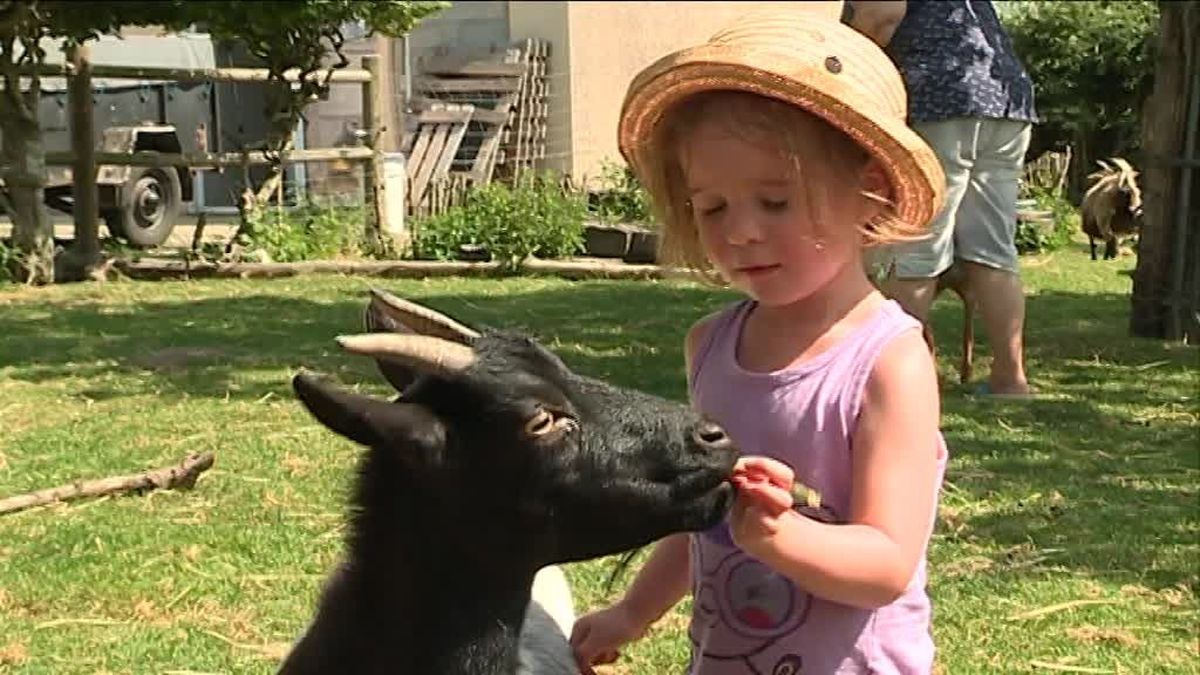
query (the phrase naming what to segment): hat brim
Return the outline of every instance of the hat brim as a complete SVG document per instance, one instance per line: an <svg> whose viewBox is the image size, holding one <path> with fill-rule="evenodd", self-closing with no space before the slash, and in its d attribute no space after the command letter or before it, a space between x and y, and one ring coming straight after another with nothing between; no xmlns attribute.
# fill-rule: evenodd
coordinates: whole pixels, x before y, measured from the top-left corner
<svg viewBox="0 0 1200 675"><path fill-rule="evenodd" d="M945 179L939 160L932 150L902 119L886 115L864 113L862 106L852 105L853 90L840 83L830 86L835 73L818 71L811 63L776 53L767 54L725 49L718 45L704 45L664 57L641 73L632 83L622 111L618 133L619 150L628 162L636 167L641 164L641 153L647 150L657 126L674 106L692 95L707 91L722 90L744 91L778 99L797 106L827 121L863 146L884 168L892 184L895 215L911 225L924 226L940 210L945 190ZM770 63L769 69L756 64Z"/></svg>

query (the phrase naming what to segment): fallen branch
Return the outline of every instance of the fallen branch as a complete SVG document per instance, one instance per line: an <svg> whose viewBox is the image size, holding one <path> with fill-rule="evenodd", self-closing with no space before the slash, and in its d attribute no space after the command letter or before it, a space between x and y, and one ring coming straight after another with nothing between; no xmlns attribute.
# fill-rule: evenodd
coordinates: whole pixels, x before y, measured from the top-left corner
<svg viewBox="0 0 1200 675"><path fill-rule="evenodd" d="M1081 606L1098 605L1118 604L1120 600L1100 599L1081 599L1061 603L1040 608L1014 615L1009 617L1009 621L1018 621L1036 618L1050 614L1068 610Z"/></svg>
<svg viewBox="0 0 1200 675"><path fill-rule="evenodd" d="M307 261L288 263L239 263L187 262L179 260L143 258L139 260L117 260L114 267L128 278L150 280L189 278L279 278L311 274L336 274L404 278L425 278L451 276L491 276L505 273L496 262L447 262L416 260L391 261ZM530 259L521 265L521 272L554 275L570 279L656 279L683 275L683 271L660 267L656 265L566 260L548 260Z"/></svg>
<svg viewBox="0 0 1200 675"><path fill-rule="evenodd" d="M199 475L214 464L213 453L202 453L188 456L177 465L148 471L137 474L82 481L21 495L0 499L0 515L57 502L129 492L138 492L155 489L189 489L193 487Z"/></svg>
<svg viewBox="0 0 1200 675"><path fill-rule="evenodd" d="M1049 662L1037 660L1034 660L1030 662L1031 667L1047 670L1062 672L1104 675L1115 673L1116 671L1112 670L1079 666Z"/></svg>

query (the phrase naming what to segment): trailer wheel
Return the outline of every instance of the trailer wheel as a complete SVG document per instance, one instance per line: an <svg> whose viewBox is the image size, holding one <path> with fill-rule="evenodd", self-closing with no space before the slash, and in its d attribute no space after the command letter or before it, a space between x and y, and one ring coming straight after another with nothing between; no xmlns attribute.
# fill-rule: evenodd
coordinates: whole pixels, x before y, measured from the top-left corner
<svg viewBox="0 0 1200 675"><path fill-rule="evenodd" d="M178 173L172 168L148 167L134 174L133 178L119 189L118 208L103 214L110 231L130 244L139 247L153 247L161 244L168 238L176 223L182 207L182 190Z"/></svg>

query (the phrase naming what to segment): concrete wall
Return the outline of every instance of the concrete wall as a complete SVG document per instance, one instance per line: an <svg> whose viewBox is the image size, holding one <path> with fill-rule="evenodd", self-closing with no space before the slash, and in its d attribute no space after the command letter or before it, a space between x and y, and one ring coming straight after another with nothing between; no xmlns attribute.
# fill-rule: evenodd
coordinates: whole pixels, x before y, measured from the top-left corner
<svg viewBox="0 0 1200 675"><path fill-rule="evenodd" d="M616 142L620 109L629 83L639 71L672 51L702 42L737 17L747 12L768 9L794 9L798 3L780 2L637 2L598 1L564 3L569 9L569 17L571 93L568 112L562 113L570 122L572 155L568 169L577 179L599 176L603 160L621 161ZM550 107L565 105L566 101L553 100Z"/></svg>
<svg viewBox="0 0 1200 675"><path fill-rule="evenodd" d="M508 2L470 0L453 2L451 6L422 21L408 36L409 53L414 75L421 72L423 62L427 59L445 55L449 52L485 54L505 49L509 43ZM403 78L403 58L396 71L398 84Z"/></svg>
<svg viewBox="0 0 1200 675"><path fill-rule="evenodd" d="M550 52L547 62L548 104L546 155L543 168L567 172L572 172L573 132L574 124L572 98L576 75L571 63L571 42L573 38L569 16L574 4L562 1L536 2L518 0L509 2L509 32L512 42L527 38L538 38L549 42Z"/></svg>
<svg viewBox="0 0 1200 675"><path fill-rule="evenodd" d="M814 9L815 2L799 2L597 1L585 2L513 0L506 2L454 2L451 7L423 23L409 36L409 51L414 73L419 73L421 61L453 51L457 53L489 53L529 36L550 41L548 69L549 105L545 167L570 173L577 179L597 177L604 161L621 161L615 140L620 108L627 86L637 72L671 51L701 42L742 14L760 10L807 11ZM403 80L402 67L396 70L397 86Z"/></svg>

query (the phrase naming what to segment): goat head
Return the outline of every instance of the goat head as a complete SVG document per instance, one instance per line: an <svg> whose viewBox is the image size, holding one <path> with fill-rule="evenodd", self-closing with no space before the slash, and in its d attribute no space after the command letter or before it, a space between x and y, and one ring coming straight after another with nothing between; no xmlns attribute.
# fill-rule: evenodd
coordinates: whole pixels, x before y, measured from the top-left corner
<svg viewBox="0 0 1200 675"><path fill-rule="evenodd" d="M672 532L701 530L717 523L726 514L734 495L728 480L737 452L723 430L685 405L580 376L532 338L506 331L476 331L432 310L375 289L366 312L367 333L338 338L344 350L373 358L401 396L390 402L344 391L304 373L293 381L298 396L317 419L332 430L369 448L368 457L380 494L359 494L359 509L381 511L388 500L415 500L451 527L456 523L490 523L480 534L460 538L461 554L482 556L498 545L526 550L533 566L587 559L640 547Z"/></svg>

